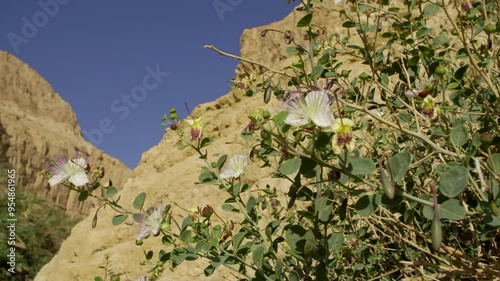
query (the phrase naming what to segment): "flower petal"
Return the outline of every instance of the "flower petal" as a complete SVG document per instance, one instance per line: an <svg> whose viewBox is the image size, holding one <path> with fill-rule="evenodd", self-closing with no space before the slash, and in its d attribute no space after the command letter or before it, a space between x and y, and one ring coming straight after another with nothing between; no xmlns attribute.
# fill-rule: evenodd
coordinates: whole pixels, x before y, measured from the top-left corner
<svg viewBox="0 0 500 281"><path fill-rule="evenodd" d="M288 115L284 122L287 124L298 127L306 125L310 122L310 119L305 110L306 106L307 107L303 97L299 96L300 97L293 98L288 101L286 106L289 114Z"/></svg>
<svg viewBox="0 0 500 281"><path fill-rule="evenodd" d="M227 179L232 177L237 178L241 175L243 174L245 166L247 165L247 155L242 154L238 154L233 156L229 159L221 170L220 177L222 179Z"/></svg>
<svg viewBox="0 0 500 281"><path fill-rule="evenodd" d="M89 182L88 178L86 173L82 170L83 171L79 171L70 177L69 180L72 183L76 186L82 186Z"/></svg>
<svg viewBox="0 0 500 281"><path fill-rule="evenodd" d="M333 125L335 120L333 116L333 112L331 111L330 104L330 100L327 93L324 91L311 91L305 98L305 102L307 106L306 110L312 120L317 126L324 127L329 127Z"/></svg>
<svg viewBox="0 0 500 281"><path fill-rule="evenodd" d="M68 179L68 175L67 174L63 172L59 172L59 173L52 175L48 182L49 182L50 186L58 185L59 184L64 182Z"/></svg>
<svg viewBox="0 0 500 281"><path fill-rule="evenodd" d="M334 116L333 118L333 113L323 112L321 112L321 113L312 118L312 120L317 126L324 127L329 127L333 125L335 121Z"/></svg>

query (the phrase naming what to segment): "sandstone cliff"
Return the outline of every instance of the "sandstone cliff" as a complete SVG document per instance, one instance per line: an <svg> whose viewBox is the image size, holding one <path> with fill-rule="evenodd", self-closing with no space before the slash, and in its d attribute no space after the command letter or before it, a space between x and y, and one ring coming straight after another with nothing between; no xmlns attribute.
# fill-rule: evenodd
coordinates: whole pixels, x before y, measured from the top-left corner
<svg viewBox="0 0 500 281"><path fill-rule="evenodd" d="M117 186L122 186L127 178L132 174L131 170L118 160L111 157L96 148L90 143L84 140L76 117L69 104L65 102L37 72L15 57L0 50L0 158L17 171L18 188L39 197L45 198L56 206L64 210L71 216L80 217L86 216L93 205L92 200L83 204L78 201L75 193L61 187L50 187L47 181L40 172L48 168L49 162L58 156L74 157L79 153L90 156L89 162L96 165L109 167L109 172L105 178L112 178Z"/></svg>
<svg viewBox="0 0 500 281"><path fill-rule="evenodd" d="M129 278L134 278L150 269L152 265L139 266L144 259L143 251L161 243L159 239L151 238L146 240L143 247L136 246L134 242L139 229L130 223L114 227L111 223L114 212L107 210L99 216L99 224L95 230L90 229L92 217L89 217L75 226L70 237L64 242L59 253L40 271L35 280L39 281L52 280L90 280L97 276L103 276L103 270L98 267L103 265L105 255L109 255L110 266L114 272ZM144 154L138 167L134 170L134 174L125 185L121 193L121 202L130 207L137 194L144 191L148 194L145 207L158 206L159 202L174 203L185 209L211 204L220 212L221 203L225 200L217 186L211 186L196 184L203 162L189 150L177 151L178 139L174 132L167 131L161 142ZM193 112L193 117L202 117L207 128L207 135L216 138L216 142L209 147L209 161L216 161L221 154L249 153L253 143L242 140L240 133L248 123L248 115L260 106L264 106L273 114L279 112L279 103L265 105L262 100L262 92L252 97L246 97L244 90L236 88L226 95L213 102L198 106ZM261 63L276 70L281 70L297 58L286 54L287 45L282 33L268 32L265 37L260 36L264 29L290 30L297 42L304 42L304 31L295 27L303 13L294 12L282 20L273 24L243 31L241 38L241 57ZM191 281L196 280L227 280L235 278L224 271L219 271L209 278L204 279L203 268L207 265L206 261L184 263L172 273L167 268L161 280ZM334 1L325 1L315 12L313 22L324 29L329 34L341 33L341 36L349 36L341 26L345 19L340 18L338 10L342 7L332 5ZM286 188L287 184L271 179L259 169L260 162L250 162L243 179L261 188L267 184L279 188ZM236 71L237 80L257 68L264 72L265 67L243 62ZM366 69L360 62L344 61L345 68L353 70L352 75L356 75ZM174 206L176 218L187 214L178 207ZM160 248L152 248L157 252Z"/></svg>

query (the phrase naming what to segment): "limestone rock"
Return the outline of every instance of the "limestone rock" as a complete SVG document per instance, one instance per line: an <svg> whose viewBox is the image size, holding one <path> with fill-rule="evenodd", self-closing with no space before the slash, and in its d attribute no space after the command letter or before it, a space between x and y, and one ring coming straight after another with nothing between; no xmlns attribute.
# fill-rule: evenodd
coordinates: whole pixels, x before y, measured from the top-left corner
<svg viewBox="0 0 500 281"><path fill-rule="evenodd" d="M78 202L75 192L70 192L65 188L56 186L50 187L47 181L40 172L48 168L50 162L56 157L75 157L78 153L84 156L90 155L89 162L97 166L106 166L109 171L105 178L111 178L118 186L122 186L127 178L132 174L131 170L118 160L111 157L96 148L90 143L84 140L76 117L69 104L63 100L37 72L15 57L1 50L0 52L0 157L16 170L18 188L29 193L46 199L72 216L81 217L88 215L90 210L96 202L90 201L84 203Z"/></svg>

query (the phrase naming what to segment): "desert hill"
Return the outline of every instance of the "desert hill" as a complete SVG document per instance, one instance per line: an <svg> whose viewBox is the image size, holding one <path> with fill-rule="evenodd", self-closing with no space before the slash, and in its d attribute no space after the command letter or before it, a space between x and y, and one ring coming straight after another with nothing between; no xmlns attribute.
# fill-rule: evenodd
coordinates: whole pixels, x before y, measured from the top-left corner
<svg viewBox="0 0 500 281"><path fill-rule="evenodd" d="M75 157L78 153L91 156L89 160L94 166L106 166L109 171L105 178L112 178L118 186L122 186L128 177L132 174L131 170L118 160L113 158L96 148L90 143L84 140L75 114L68 103L64 101L36 71L26 64L7 52L0 51L0 158L16 171L18 181L17 185L18 189L48 200L71 216L80 218L87 215L95 202L90 201L83 203L77 201L76 195L61 187L50 187L47 181L40 172L48 168L50 162L56 157Z"/></svg>

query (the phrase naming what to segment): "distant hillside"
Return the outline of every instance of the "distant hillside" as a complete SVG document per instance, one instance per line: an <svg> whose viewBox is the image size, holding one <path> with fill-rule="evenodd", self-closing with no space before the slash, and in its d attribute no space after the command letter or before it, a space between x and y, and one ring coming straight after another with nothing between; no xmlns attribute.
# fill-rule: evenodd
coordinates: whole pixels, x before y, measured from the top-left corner
<svg viewBox="0 0 500 281"><path fill-rule="evenodd" d="M0 50L0 162L8 163L12 168L16 170L19 189L34 196L47 199L49 203L65 211L72 216L82 217L88 214L93 205L91 201L82 204L76 200L75 193L69 193L67 189L56 187L50 188L46 179L39 173L48 167L49 162L58 156L74 157L79 152L85 155L90 155L89 162L95 165L106 166L107 170L106 178L112 178L117 187L121 187L132 173L122 162L107 155L83 139L76 117L69 104L63 100L37 72L11 54Z"/></svg>

